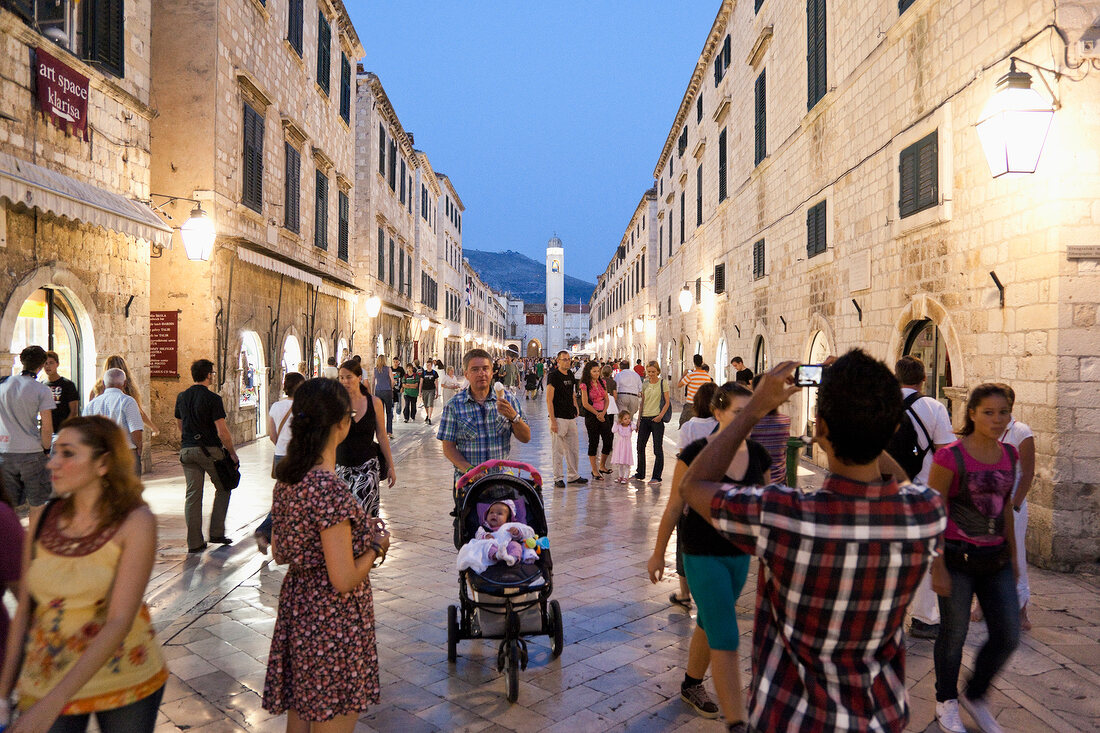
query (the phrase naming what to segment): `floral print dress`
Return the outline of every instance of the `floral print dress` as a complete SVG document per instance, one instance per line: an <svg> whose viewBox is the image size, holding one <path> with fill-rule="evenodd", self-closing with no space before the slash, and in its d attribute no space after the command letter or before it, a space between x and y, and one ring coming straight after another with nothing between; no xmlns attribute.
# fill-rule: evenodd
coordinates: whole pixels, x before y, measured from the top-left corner
<svg viewBox="0 0 1100 733"><path fill-rule="evenodd" d="M273 499L273 543L276 561L290 565L282 585L267 669L263 698L263 708L278 715L292 708L304 721L327 721L337 716L362 712L379 701L379 682L372 596L369 578L349 593L338 593L329 582L321 541L321 531L350 519L352 525L353 551L356 556L368 550L370 537L367 515L340 478L325 470L313 469L297 484L276 483Z"/></svg>

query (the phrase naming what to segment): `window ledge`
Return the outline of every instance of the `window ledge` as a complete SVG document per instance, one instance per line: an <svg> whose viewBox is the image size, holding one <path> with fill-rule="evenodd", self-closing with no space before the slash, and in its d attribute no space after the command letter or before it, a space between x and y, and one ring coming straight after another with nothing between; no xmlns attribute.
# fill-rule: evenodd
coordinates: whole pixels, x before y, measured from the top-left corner
<svg viewBox="0 0 1100 733"><path fill-rule="evenodd" d="M768 25L762 29L753 46L746 61L754 70L757 68L772 39L774 32L774 26Z"/></svg>
<svg viewBox="0 0 1100 733"><path fill-rule="evenodd" d="M702 155L705 149L706 145L706 141L705 137L701 137L697 143L693 150L693 158L699 159Z"/></svg>
<svg viewBox="0 0 1100 733"><path fill-rule="evenodd" d="M675 199L675 192L672 190L670 185L670 190L666 197L666 203L670 204L674 203Z"/></svg>
<svg viewBox="0 0 1100 733"><path fill-rule="evenodd" d="M262 212L258 212L240 201L237 201L235 207L236 212L245 218L251 220L257 224L262 225L266 225L266 221Z"/></svg>
<svg viewBox="0 0 1100 733"><path fill-rule="evenodd" d="M679 182L681 186L686 185L688 177L687 171L682 171L679 178Z"/></svg>
<svg viewBox="0 0 1100 733"><path fill-rule="evenodd" d="M303 54L298 51L293 45L290 40L284 37L283 42L285 46L288 50L296 62L304 69L304 63Z"/></svg>
<svg viewBox="0 0 1100 733"><path fill-rule="evenodd" d="M264 3L259 0L250 0L255 9L262 15L265 20L270 20L270 12Z"/></svg>
<svg viewBox="0 0 1100 733"><path fill-rule="evenodd" d="M833 263L835 258L835 250L833 246L827 246L827 248L824 252L817 254L812 257L803 257L809 267L816 267Z"/></svg>
<svg viewBox="0 0 1100 733"><path fill-rule="evenodd" d="M903 218L899 218L892 226L894 237L903 236L920 229L948 222L952 219L953 202L949 200L942 200L940 204L928 208Z"/></svg>
<svg viewBox="0 0 1100 733"><path fill-rule="evenodd" d="M731 95L727 93L720 99L716 108L712 116L713 120L717 123L721 123L731 104Z"/></svg>

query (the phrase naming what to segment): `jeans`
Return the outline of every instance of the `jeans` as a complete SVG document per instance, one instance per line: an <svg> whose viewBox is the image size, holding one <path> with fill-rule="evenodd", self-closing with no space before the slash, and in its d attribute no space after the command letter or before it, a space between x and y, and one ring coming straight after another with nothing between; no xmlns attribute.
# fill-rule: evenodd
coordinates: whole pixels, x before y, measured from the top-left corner
<svg viewBox="0 0 1100 733"><path fill-rule="evenodd" d="M602 455L606 457L611 454L613 437L612 428L613 417L605 414L605 418L602 422L591 413L586 411L584 419L588 438L588 457L595 457L600 440L602 439L603 443Z"/></svg>
<svg viewBox="0 0 1100 733"><path fill-rule="evenodd" d="M186 484L185 503L185 517L188 549L196 549L202 547L205 542L202 531L202 517L204 478L209 474L215 490L214 502L210 519L209 530L211 538L221 538L225 536L225 520L231 492L224 488L213 463L224 456L224 449L220 447L207 447L208 456L201 447L185 447L180 450L180 461L183 467Z"/></svg>
<svg viewBox="0 0 1100 733"><path fill-rule="evenodd" d="M155 692L141 699L122 707L90 713L60 716L49 729L48 733L85 733L91 715L95 714L99 730L103 733L151 733L155 729L157 716L164 690L163 685Z"/></svg>
<svg viewBox="0 0 1100 733"><path fill-rule="evenodd" d="M1015 584L1012 567L1011 562L992 575L976 576L964 571L949 570L951 581L951 597L939 596L940 630L934 646L934 665L936 677L936 700L940 702L957 698L958 677L961 665L963 648L970 620L971 598L976 595L987 624L989 637L976 656L973 667L973 673L967 685L966 694L970 700L979 700L985 697L993 679L1017 647L1020 636L1020 621Z"/></svg>
<svg viewBox="0 0 1100 733"><path fill-rule="evenodd" d="M379 392L375 395L382 401L385 409L386 419L386 430L387 434L393 434L393 426L392 428L394 406L393 391L389 392Z"/></svg>
<svg viewBox="0 0 1100 733"><path fill-rule="evenodd" d="M50 458L42 450L31 453L0 453L0 469L4 483L15 506L18 507L25 503L33 507L44 505L48 500L52 491L52 485L46 466Z"/></svg>
<svg viewBox="0 0 1100 733"><path fill-rule="evenodd" d="M417 410L417 402L418 394L407 395L407 393L404 397L404 401L403 416L406 421L415 419Z"/></svg>
<svg viewBox="0 0 1100 733"><path fill-rule="evenodd" d="M652 476L652 480L657 481L662 479L664 459L663 449L664 423L653 417L646 417L642 416L639 421L637 443L637 470L634 478L641 479L645 478L646 457L645 450L651 434L654 439L653 451L655 457Z"/></svg>

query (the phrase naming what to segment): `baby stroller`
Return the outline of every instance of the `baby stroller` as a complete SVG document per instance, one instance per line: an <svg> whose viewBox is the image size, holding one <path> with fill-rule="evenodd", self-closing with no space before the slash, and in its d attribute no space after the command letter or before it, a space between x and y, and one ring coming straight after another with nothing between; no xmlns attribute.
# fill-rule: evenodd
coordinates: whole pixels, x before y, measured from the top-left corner
<svg viewBox="0 0 1100 733"><path fill-rule="evenodd" d="M457 660L457 642L464 639L501 639L496 661L498 670L506 674L508 702L515 702L518 696L518 674L528 663L527 645L524 636L547 635L551 637L551 653L556 659L563 649L562 613L558 601L549 599L552 592L552 559L549 548L542 550L535 564L491 565L482 573L467 569L459 572L459 605L448 606L448 662ZM541 476L532 466L523 463L503 460L490 460L474 468L458 481L455 488L454 541L456 549L473 539L488 507L495 501L512 499L516 507L515 521L529 525L540 537L547 535L547 522L541 494ZM504 473L481 474L499 467L509 467L529 472L530 480Z"/></svg>

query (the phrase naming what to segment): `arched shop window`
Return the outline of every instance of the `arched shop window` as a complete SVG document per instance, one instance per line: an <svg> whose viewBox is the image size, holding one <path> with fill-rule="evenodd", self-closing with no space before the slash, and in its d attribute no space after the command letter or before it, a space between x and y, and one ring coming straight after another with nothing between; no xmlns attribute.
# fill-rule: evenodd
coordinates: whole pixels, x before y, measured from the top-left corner
<svg viewBox="0 0 1100 733"><path fill-rule="evenodd" d="M10 350L13 355L13 361L3 375L18 373L21 368L17 355L27 346L38 345L49 351L57 352L59 359L59 373L75 383L80 394L85 394L82 333L73 305L61 291L51 288L40 288L21 304L17 318ZM87 376L94 377L95 365L88 365L91 373Z"/></svg>
<svg viewBox="0 0 1100 733"><path fill-rule="evenodd" d="M753 352L753 370L754 374L759 374L768 370L768 359L766 349L766 344L763 336L757 336L754 343Z"/></svg>
<svg viewBox="0 0 1100 733"><path fill-rule="evenodd" d="M715 360L714 369L714 380L719 385L724 384L727 380L727 368L729 360L727 343L725 337L719 339Z"/></svg>
<svg viewBox="0 0 1100 733"><path fill-rule="evenodd" d="M813 436L815 432L817 395L818 391L815 387L801 390L803 397L803 412L805 428L805 435ZM818 330L814 335L811 341L807 363L814 364L820 364L827 358L830 352L828 341L824 333ZM812 444L805 447L805 455L812 457Z"/></svg>
<svg viewBox="0 0 1100 733"><path fill-rule="evenodd" d="M951 403L946 394L946 388L953 386L951 370L951 362L947 347L939 328L930 320L924 319L910 324L906 338L903 355L910 355L921 359L925 366L926 380L923 393L938 400L951 411Z"/></svg>
<svg viewBox="0 0 1100 733"><path fill-rule="evenodd" d="M296 336L288 334L284 341L281 368L283 378L287 373L296 371L304 374L304 369L302 365L302 353L300 344Z"/></svg>
<svg viewBox="0 0 1100 733"><path fill-rule="evenodd" d="M320 339L316 339L313 344L312 365L310 376L315 377L320 377L323 373L323 369L326 364L327 358L324 347L324 342Z"/></svg>

